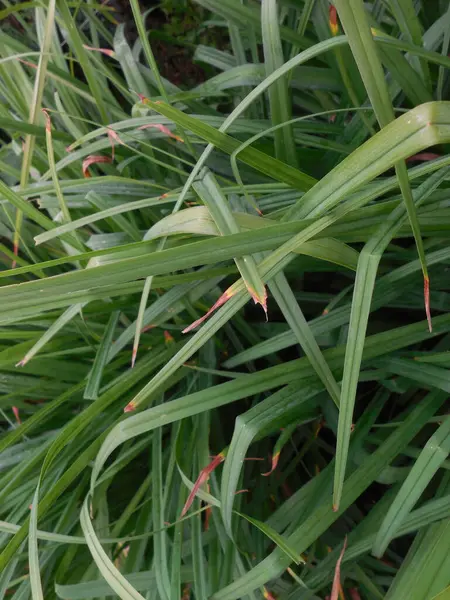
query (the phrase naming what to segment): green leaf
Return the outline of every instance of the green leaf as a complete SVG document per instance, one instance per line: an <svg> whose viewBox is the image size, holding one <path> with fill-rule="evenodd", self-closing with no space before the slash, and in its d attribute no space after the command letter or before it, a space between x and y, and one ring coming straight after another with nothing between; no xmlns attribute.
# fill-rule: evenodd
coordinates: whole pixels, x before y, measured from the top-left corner
<svg viewBox="0 0 450 600"><path fill-rule="evenodd" d="M360 254L355 283L349 325L349 333L346 350L337 437L335 478L333 503L338 508L345 475L347 455L352 426L352 421L363 348L363 341L365 336L377 271L383 253L398 229L406 218L406 211L403 204L396 208L378 230L368 241ZM418 207L444 180L448 173L447 168L431 176L415 190L415 202Z"/></svg>
<svg viewBox="0 0 450 600"><path fill-rule="evenodd" d="M237 515L243 518L252 524L260 530L280 548L290 559L298 565L306 562L295 551L295 550L291 548L284 538L269 526L267 524L257 520L244 514L238 512Z"/></svg>
<svg viewBox="0 0 450 600"><path fill-rule="evenodd" d="M366 462L349 477L345 485L340 507L337 512L332 510L330 498L320 504L309 518L304 521L287 539L288 543L300 554L345 511L348 506L369 486L380 471L393 460L404 445L408 443L421 428L429 417L434 414L445 399L441 392L430 393L425 402L414 409L406 420ZM244 576L239 578L212 596L213 600L231 600L236 599L281 574L289 565L290 561L281 550L277 549Z"/></svg>
<svg viewBox="0 0 450 600"><path fill-rule="evenodd" d="M109 320L107 324L101 341L98 348L91 371L89 373L83 397L86 399L97 400L103 374L107 361L108 355L110 352L114 334L120 314L119 310L111 313Z"/></svg>
<svg viewBox="0 0 450 600"><path fill-rule="evenodd" d="M279 28L279 20L276 0L263 0L261 8L261 21L264 56L264 63L267 77L271 74L284 64L284 60ZM268 91L272 124L277 125L289 121L291 114L290 100L288 93L288 82L286 78L280 78ZM287 124L284 128L275 130L275 149L276 157L289 164L297 165L295 144L292 132L291 125Z"/></svg>
<svg viewBox="0 0 450 600"><path fill-rule="evenodd" d="M450 452L450 418L446 418L438 429L430 438L423 449L419 457L415 462L410 472L391 505L379 529L372 551L374 555L379 557L383 555L387 547L408 514L422 494L426 487Z"/></svg>
<svg viewBox="0 0 450 600"><path fill-rule="evenodd" d="M228 202L221 190L215 178L210 172L206 172L200 182L194 183L193 187L211 215L214 222L220 235L230 235L239 233L240 229L235 219ZM267 314L267 292L258 272L257 264L253 256L247 255L235 259L236 265L245 283L247 289L254 302L260 304Z"/></svg>
<svg viewBox="0 0 450 600"><path fill-rule="evenodd" d="M287 164L253 148L247 148L240 152L240 159L248 165L274 179L290 185L301 190L308 190L315 182L314 178ZM184 128L191 131L212 145L229 154L233 152L240 145L238 140L215 129L203 122L174 108L163 103L156 103L146 99L146 104L159 113L172 120ZM275 73L279 76L280 69ZM267 78L261 86L266 84Z"/></svg>
<svg viewBox="0 0 450 600"><path fill-rule="evenodd" d="M93 558L99 570L109 587L123 600L143 600L143 597L118 570L108 556L102 547L95 533L89 514L89 496L87 496L83 504L80 517L80 523L90 551Z"/></svg>

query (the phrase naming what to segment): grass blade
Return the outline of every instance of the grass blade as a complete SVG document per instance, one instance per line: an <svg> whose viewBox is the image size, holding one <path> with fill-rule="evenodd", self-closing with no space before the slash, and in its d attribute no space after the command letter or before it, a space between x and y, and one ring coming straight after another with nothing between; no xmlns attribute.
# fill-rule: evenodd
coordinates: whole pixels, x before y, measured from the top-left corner
<svg viewBox="0 0 450 600"><path fill-rule="evenodd" d="M343 378L340 411L337 437L336 460L333 505L336 511L338 509L346 470L347 455L352 426L352 420L363 347L377 271L383 253L406 217L406 208L402 204L393 211L389 217L380 227L378 231L367 243L361 253L357 271L352 302ZM448 171L445 169L432 175L415 190L415 202L418 207L447 177Z"/></svg>
<svg viewBox="0 0 450 600"><path fill-rule="evenodd" d="M218 230L220 235L230 235L239 233L240 229L229 206L228 202L221 190L215 178L210 172L206 172L201 181L194 183L193 187L207 208ZM257 265L253 257L250 255L234 259L250 295L256 304L260 304L267 314L267 292L258 272Z"/></svg>
<svg viewBox="0 0 450 600"><path fill-rule="evenodd" d="M119 310L111 313L109 320L107 324L101 341L98 348L91 371L89 373L83 397L86 399L95 400L97 399L104 370L111 347L114 334L120 314Z"/></svg>
<svg viewBox="0 0 450 600"><path fill-rule="evenodd" d="M418 406L403 423L371 457L356 471L347 479L346 486L339 511L340 515L351 502L363 492L385 465L389 463L408 442L421 428L429 417L435 413L444 400L443 392L434 392L428 395L425 403ZM234 600L257 588L284 571L289 565L290 560L280 551L276 550L243 576L213 595L213 600ZM288 543L300 554L333 522L337 519L338 513L331 511L330 500L326 499L287 539Z"/></svg>
<svg viewBox="0 0 450 600"><path fill-rule="evenodd" d="M281 41L279 31L279 20L276 0L263 0L261 8L261 24L266 76L270 75L284 64L284 60ZM290 101L288 94L287 78L281 78L268 90L272 124L276 126L287 121L291 118ZM293 166L297 166L295 142L292 133L291 125L288 125L282 129L275 130L275 154L278 159Z"/></svg>
<svg viewBox="0 0 450 600"><path fill-rule="evenodd" d="M45 24L45 30L39 57L39 61L37 69L30 109L29 120L30 125L37 125L41 107L49 59L49 54L54 27L55 17L56 0L50 0L48 5L47 16ZM33 157L35 141L35 137L31 134L26 136L21 170L20 187L22 188L27 185ZM18 252L20 234L22 223L22 212L19 210L16 215L14 242L14 250L17 255Z"/></svg>
<svg viewBox="0 0 450 600"><path fill-rule="evenodd" d="M427 442L419 457L416 461L392 504L379 529L372 551L374 555L379 557L384 554L387 547L408 514L421 495L428 484L450 452L450 421L448 417Z"/></svg>

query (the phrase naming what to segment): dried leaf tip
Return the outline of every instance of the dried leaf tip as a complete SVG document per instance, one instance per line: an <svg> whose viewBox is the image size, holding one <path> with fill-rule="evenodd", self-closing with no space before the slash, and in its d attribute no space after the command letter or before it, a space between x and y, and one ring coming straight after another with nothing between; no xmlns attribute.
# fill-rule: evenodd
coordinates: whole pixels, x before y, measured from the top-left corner
<svg viewBox="0 0 450 600"><path fill-rule="evenodd" d="M13 246L13 255L16 257L18 257L19 251L19 240L15 240ZM17 264L17 262L15 258L12 262L11 268L13 269L16 268Z"/></svg>
<svg viewBox="0 0 450 600"><path fill-rule="evenodd" d="M199 475L190 493L181 513L181 517L185 516L185 515L191 506L201 486L208 480L210 475L217 467L220 464L225 460L225 455L224 450L216 456L206 467L201 470Z"/></svg>
<svg viewBox="0 0 450 600"><path fill-rule="evenodd" d="M169 344L174 342L174 338L173 337L170 333L169 331L165 330L164 333L164 339L166 344Z"/></svg>
<svg viewBox="0 0 450 600"><path fill-rule="evenodd" d="M106 156L100 155L89 155L83 160L82 167L83 174L85 178L91 177L89 170L89 168L92 164L105 163L112 163L112 158Z"/></svg>
<svg viewBox="0 0 450 600"><path fill-rule="evenodd" d="M25 59L18 58L17 60L21 63L32 68L37 69L37 65L29 61L23 60Z"/></svg>
<svg viewBox="0 0 450 600"><path fill-rule="evenodd" d="M46 120L46 130L47 132L51 132L51 119L47 109L43 108L42 111L44 113Z"/></svg>
<svg viewBox="0 0 450 600"><path fill-rule="evenodd" d="M93 47L83 44L83 48L87 49L85 50L96 51L102 53L110 57L115 57L115 53L113 50L105 48L101 48Z"/></svg>
<svg viewBox="0 0 450 600"><path fill-rule="evenodd" d="M12 410L16 420L17 424L20 425L22 424L20 417L19 410L19 408L15 406L12 406Z"/></svg>
<svg viewBox="0 0 450 600"><path fill-rule="evenodd" d="M162 133L166 135L170 138L174 139L179 142L184 143L183 139L177 135L173 134L171 130L167 127L162 124L151 123L149 124L145 124L139 127L138 126L138 130L143 130L151 128L157 129Z"/></svg>
<svg viewBox="0 0 450 600"><path fill-rule="evenodd" d="M149 99L147 97L140 93L137 93L137 94L139 98L142 103L148 103L149 101Z"/></svg>
<svg viewBox="0 0 450 600"><path fill-rule="evenodd" d="M136 406L134 402L132 401L129 403L128 403L124 409L124 411L125 413L134 411L136 408Z"/></svg>
<svg viewBox="0 0 450 600"><path fill-rule="evenodd" d="M111 152L111 157L113 161L115 157L115 145L116 141L119 144L124 145L124 143L121 139L116 131L108 127L107 132L108 138L110 142L112 151Z"/></svg>
<svg viewBox="0 0 450 600"><path fill-rule="evenodd" d="M263 589L263 595L266 600L276 600L276 596L272 593L264 586Z"/></svg>
<svg viewBox="0 0 450 600"><path fill-rule="evenodd" d="M265 286L263 288L263 292L259 295L253 288L249 287L247 288L255 304L260 304L262 307L265 313L266 319L266 321L268 321L267 298L267 292Z"/></svg>
<svg viewBox="0 0 450 600"><path fill-rule="evenodd" d="M344 544L339 557L336 563L335 572L333 582L332 590L330 600L338 600L341 589L340 572L341 574L341 565L343 558L347 545L347 535L344 540Z"/></svg>
<svg viewBox="0 0 450 600"><path fill-rule="evenodd" d="M331 32L333 36L337 35L338 31L337 12L336 8L334 5L330 5L329 10L329 24Z"/></svg>
<svg viewBox="0 0 450 600"><path fill-rule="evenodd" d="M133 348L131 360L131 366L132 370L134 368L137 355L137 348Z"/></svg>
<svg viewBox="0 0 450 600"><path fill-rule="evenodd" d="M432 333L432 324L430 308L430 291L429 278L428 276L424 276L424 301L427 320L430 333Z"/></svg>
<svg viewBox="0 0 450 600"><path fill-rule="evenodd" d="M266 476L264 477L271 475L275 470L278 464L279 459L280 455L280 452L278 452L272 455L271 469L268 472L262 473L262 476Z"/></svg>
<svg viewBox="0 0 450 600"><path fill-rule="evenodd" d="M182 333L187 333L198 327L200 325L218 308L227 302L235 293L231 288L228 288L211 308L207 312L204 316L194 322L182 331Z"/></svg>

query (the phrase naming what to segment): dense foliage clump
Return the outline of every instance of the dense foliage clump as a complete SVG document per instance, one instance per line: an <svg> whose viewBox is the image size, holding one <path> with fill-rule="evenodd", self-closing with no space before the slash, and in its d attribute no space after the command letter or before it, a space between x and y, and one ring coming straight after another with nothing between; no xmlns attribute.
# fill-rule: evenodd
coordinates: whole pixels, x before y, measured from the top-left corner
<svg viewBox="0 0 450 600"><path fill-rule="evenodd" d="M143 12L138 2L3 2L0 41L0 261L0 386L2 391L0 449L0 596L11 598L215 599L445 600L450 597L450 422L448 401L450 353L450 198L449 6L447 1L277 0L165 0Z"/></svg>

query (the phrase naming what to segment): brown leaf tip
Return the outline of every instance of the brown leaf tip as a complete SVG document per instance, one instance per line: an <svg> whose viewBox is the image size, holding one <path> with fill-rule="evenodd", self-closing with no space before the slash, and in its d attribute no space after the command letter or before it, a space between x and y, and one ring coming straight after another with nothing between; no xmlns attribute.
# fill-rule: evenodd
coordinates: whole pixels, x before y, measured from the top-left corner
<svg viewBox="0 0 450 600"><path fill-rule="evenodd" d="M207 482L211 473L225 460L225 456L223 451L216 456L214 458L206 467L201 470L184 506L181 513L181 517L184 517L187 512L191 506L200 488L203 484Z"/></svg>
<svg viewBox="0 0 450 600"><path fill-rule="evenodd" d="M254 291L251 287L247 287L248 291L250 294L255 304L260 304L265 312L266 322L268 322L267 298L267 292L265 287L264 286L264 291L262 295L257 294L255 290Z"/></svg>
<svg viewBox="0 0 450 600"><path fill-rule="evenodd" d="M131 360L131 368L134 368L137 355L137 348L133 348Z"/></svg>
<svg viewBox="0 0 450 600"><path fill-rule="evenodd" d="M264 586L263 591L263 595L266 600L276 600L277 598L278 597L271 592Z"/></svg>
<svg viewBox="0 0 450 600"><path fill-rule="evenodd" d="M329 600L337 600L342 592L341 579L341 565L347 545L347 536L345 536L344 543L338 559L336 563L331 595Z"/></svg>
<svg viewBox="0 0 450 600"><path fill-rule="evenodd" d="M164 333L164 339L166 344L169 344L174 342L174 338L173 337L170 333L169 331L165 330Z"/></svg>
<svg viewBox="0 0 450 600"><path fill-rule="evenodd" d="M183 330L182 333L187 333L198 327L200 325L217 309L227 302L235 293L229 287L213 305L207 312L207 313L200 318L195 321L190 325Z"/></svg>
<svg viewBox="0 0 450 600"><path fill-rule="evenodd" d="M22 424L20 417L19 410L19 408L15 406L12 406L12 410L16 420L17 424L20 425Z"/></svg>
<svg viewBox="0 0 450 600"><path fill-rule="evenodd" d="M331 32L333 36L337 35L338 31L337 12L336 8L334 5L330 5L329 8L329 24Z"/></svg>
<svg viewBox="0 0 450 600"><path fill-rule="evenodd" d="M262 476L266 477L272 474L275 470L277 466L279 459L280 455L279 451L272 456L271 468L268 472L262 473Z"/></svg>
<svg viewBox="0 0 450 600"><path fill-rule="evenodd" d="M83 44L83 48L87 49L86 50L99 52L110 57L114 57L115 55L114 51L110 49L93 47Z"/></svg>
<svg viewBox="0 0 450 600"><path fill-rule="evenodd" d="M89 170L89 167L94 164L103 163L112 163L112 158L107 156L99 155L89 155L83 160L82 167L83 174L85 178L91 177Z"/></svg>
<svg viewBox="0 0 450 600"><path fill-rule="evenodd" d="M44 113L46 120L46 130L47 132L51 132L51 119L47 109L43 108L42 111Z"/></svg>
<svg viewBox="0 0 450 600"><path fill-rule="evenodd" d="M173 134L171 130L167 127L162 124L152 123L148 124L145 124L139 127L138 126L138 130L143 130L151 128L157 129L158 130L162 133L166 135L170 138L174 139L179 142L184 143L183 139L177 135Z"/></svg>

